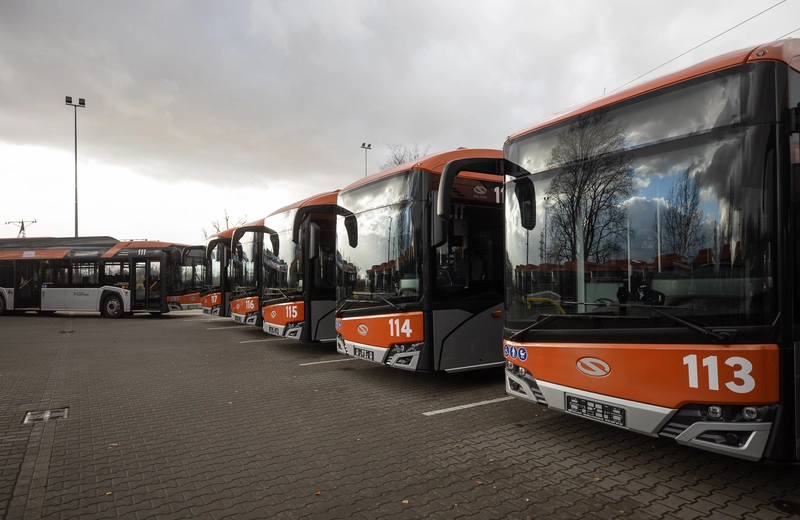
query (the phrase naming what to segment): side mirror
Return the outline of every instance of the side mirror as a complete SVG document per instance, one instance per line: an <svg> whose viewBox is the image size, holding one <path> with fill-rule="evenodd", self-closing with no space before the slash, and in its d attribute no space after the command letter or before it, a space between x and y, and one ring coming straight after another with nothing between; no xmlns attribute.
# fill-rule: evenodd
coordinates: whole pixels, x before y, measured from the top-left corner
<svg viewBox="0 0 800 520"><path fill-rule="evenodd" d="M310 260L319 257L320 230L320 226L315 223L311 223L309 227L308 234L309 239L308 248L308 259Z"/></svg>
<svg viewBox="0 0 800 520"><path fill-rule="evenodd" d="M520 210L520 223L524 229L533 230L536 225L536 206L535 189L532 181L529 176L516 180L514 190L517 198Z"/></svg>
<svg viewBox="0 0 800 520"><path fill-rule="evenodd" d="M276 233L272 233L271 235L270 233L270 240L272 247L272 251L276 257L279 256L279 249L280 241L279 237Z"/></svg>
<svg viewBox="0 0 800 520"><path fill-rule="evenodd" d="M344 224L347 232L349 245L353 248L356 248L358 244L358 229L357 220L354 214L350 214L345 217Z"/></svg>
<svg viewBox="0 0 800 520"><path fill-rule="evenodd" d="M439 190L432 190L430 195L431 199L431 228L432 246L435 248L444 244L447 240L448 220L450 215L440 215L441 202L439 198Z"/></svg>

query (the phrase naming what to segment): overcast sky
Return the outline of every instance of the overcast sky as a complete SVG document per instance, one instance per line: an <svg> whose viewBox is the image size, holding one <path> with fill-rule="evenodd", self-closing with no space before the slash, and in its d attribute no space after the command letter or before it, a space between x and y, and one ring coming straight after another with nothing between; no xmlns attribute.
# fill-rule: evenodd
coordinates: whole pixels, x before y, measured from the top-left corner
<svg viewBox="0 0 800 520"><path fill-rule="evenodd" d="M364 142L373 144L366 165L371 174L387 159L390 143L438 152L460 147L501 148L506 137L546 116L603 95L772 6L779 5L644 78L649 79L728 51L753 46L785 36L800 37L800 0L632 1L437 0L125 1L60 1L2 0L0 12L0 236L15 237L19 227L4 222L27 220L28 236L74 236L75 109L64 105L64 96L85 97L87 108L77 109L79 234L197 243L227 211L232 219L256 220L293 201L348 185L365 175Z"/></svg>

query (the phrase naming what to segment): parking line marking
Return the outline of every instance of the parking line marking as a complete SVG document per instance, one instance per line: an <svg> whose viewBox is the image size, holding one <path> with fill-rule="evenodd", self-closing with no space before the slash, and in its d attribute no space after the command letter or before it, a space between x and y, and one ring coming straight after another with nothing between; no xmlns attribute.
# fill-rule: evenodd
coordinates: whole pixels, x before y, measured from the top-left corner
<svg viewBox="0 0 800 520"><path fill-rule="evenodd" d="M273 341L276 339L280 339L281 338L277 338L273 339L269 339L251 340L241 341L239 342L240 344L247 343L266 342Z"/></svg>
<svg viewBox="0 0 800 520"><path fill-rule="evenodd" d="M223 327L208 328L205 330L219 330L234 329L238 329L241 327L237 324L235 325Z"/></svg>
<svg viewBox="0 0 800 520"><path fill-rule="evenodd" d="M506 401L514 399L511 395L506 397L467 404L449 408L426 412L422 414L426 416L429 416L456 411L499 402Z"/></svg>
<svg viewBox="0 0 800 520"><path fill-rule="evenodd" d="M355 358L349 358L345 359L340 359L323 361L306 363L299 364L299 366L305 366L322 364L340 362L358 360Z"/></svg>

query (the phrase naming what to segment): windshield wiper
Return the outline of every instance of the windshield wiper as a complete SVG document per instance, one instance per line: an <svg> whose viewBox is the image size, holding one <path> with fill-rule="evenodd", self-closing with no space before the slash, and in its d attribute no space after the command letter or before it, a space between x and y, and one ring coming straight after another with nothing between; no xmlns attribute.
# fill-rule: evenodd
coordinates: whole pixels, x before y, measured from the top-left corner
<svg viewBox="0 0 800 520"><path fill-rule="evenodd" d="M289 295L285 293L279 288L270 288L270 296L271 296L276 292L277 292L289 301L293 301L292 300Z"/></svg>
<svg viewBox="0 0 800 520"><path fill-rule="evenodd" d="M720 343L729 341L732 339L731 334L725 331L716 332L714 331L708 330L689 321L661 310L651 305L643 306L682 325L691 330L711 339L715 342Z"/></svg>
<svg viewBox="0 0 800 520"><path fill-rule="evenodd" d="M372 293L371 296L376 296L388 304L395 309L399 311L404 312L405 310L405 306L403 305L399 305L392 302L383 296L379 293Z"/></svg>
<svg viewBox="0 0 800 520"><path fill-rule="evenodd" d="M518 331L511 335L508 339L513 340L517 337L529 331L540 327L554 320L563 315L546 315L545 317L538 321Z"/></svg>
<svg viewBox="0 0 800 520"><path fill-rule="evenodd" d="M670 307L651 305L622 304L610 302L566 302L567 304L586 305L603 306L628 309L639 308L645 308L665 317L673 321L718 343L725 342L732 340L732 335L726 331L715 331L707 329L681 317L670 314L661 310L662 308L673 309L680 309L680 307Z"/></svg>

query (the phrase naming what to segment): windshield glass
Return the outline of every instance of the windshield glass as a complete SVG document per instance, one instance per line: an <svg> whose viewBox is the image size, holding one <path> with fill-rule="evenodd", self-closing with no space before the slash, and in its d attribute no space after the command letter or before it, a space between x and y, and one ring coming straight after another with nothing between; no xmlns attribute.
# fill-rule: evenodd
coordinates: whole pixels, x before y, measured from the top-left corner
<svg viewBox="0 0 800 520"><path fill-rule="evenodd" d="M605 109L590 112L538 133L526 135L507 145L507 157L533 171L536 199L536 228L527 231L520 223L520 204L512 180L506 188L507 249L506 300L509 328L521 328L549 317L541 326L560 328L575 326L575 320L559 320L557 316L576 315L658 319L668 326L681 326L644 307L656 305L659 310L709 326L767 325L775 319L774 268L774 173L772 128L761 121L774 121L774 104L768 71L762 63L723 72ZM593 320L599 328L633 327L635 319Z"/></svg>
<svg viewBox="0 0 800 520"><path fill-rule="evenodd" d="M352 190L339 194L339 205L353 213L357 219L358 241L356 248L350 246L344 218L339 217L337 227L337 297L340 301L348 299L386 299L393 302L417 301L421 298L422 256L422 223L423 219L422 180L423 172L413 171L391 176Z"/></svg>
<svg viewBox="0 0 800 520"><path fill-rule="evenodd" d="M303 260L301 248L292 241L292 229L294 216L297 211L293 209L267 218L264 225L276 231L278 242L278 254L274 253L271 236L265 236L263 246L263 265L265 274L264 291L264 296L268 298L299 294L303 293Z"/></svg>
<svg viewBox="0 0 800 520"><path fill-rule="evenodd" d="M196 292L200 291L204 282L204 269L203 264L204 252L204 248L200 247L193 247L186 250L183 256L183 263L179 264L172 262L168 262L168 292L171 294L182 294Z"/></svg>
<svg viewBox="0 0 800 520"><path fill-rule="evenodd" d="M251 231L243 234L231 256L231 268L232 284L231 289L234 294L248 294L254 291L258 290L258 245L260 233Z"/></svg>
<svg viewBox="0 0 800 520"><path fill-rule="evenodd" d="M213 290L220 290L222 283L223 271L223 259L225 251L230 249L229 244L224 241L218 241L213 247L211 254L209 257L210 264L207 273L207 277L209 281L209 288Z"/></svg>

